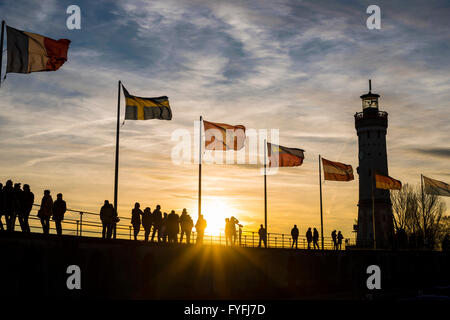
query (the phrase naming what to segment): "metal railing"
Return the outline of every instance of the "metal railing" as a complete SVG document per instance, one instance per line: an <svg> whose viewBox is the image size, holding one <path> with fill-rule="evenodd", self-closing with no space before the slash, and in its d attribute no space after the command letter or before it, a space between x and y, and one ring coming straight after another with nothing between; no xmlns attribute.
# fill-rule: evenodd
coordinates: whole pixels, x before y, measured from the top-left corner
<svg viewBox="0 0 450 320"><path fill-rule="evenodd" d="M61 223L63 234L70 235L79 236L102 237L102 232L103 226L100 220L100 215L97 213L79 210L67 209L64 219ZM210 245L219 245L223 246L230 245L234 245L244 247L259 247L260 241L258 231L252 231L243 229L240 235L238 229L233 244L228 243L223 231L218 234L208 233L206 228L203 239L203 243ZM292 238L290 234L276 233L267 233L267 248L291 248L292 244ZM120 221L116 225L116 238L130 240L134 239L133 230L130 217L120 217ZM39 233L43 231L40 220L37 216L37 209L39 205L35 204L29 218L30 231ZM297 246L298 249L308 249L308 244L306 236L299 236ZM324 237L324 249L329 250L334 250L334 245L331 237ZM345 239L342 244L341 249L345 249L347 245L354 245L349 239ZM56 230L54 222L50 219L50 233L56 234ZM143 241L144 239L144 230L141 226L137 239ZM197 238L197 232L193 231L191 234L191 243L195 243ZM20 227L16 218L15 230L20 230ZM323 248L319 237L319 249ZM313 249L313 243L310 243L310 248ZM153 227L150 234L150 239L153 232ZM186 242L185 235L182 243ZM262 241L260 246L265 247ZM178 243L180 238L180 234L178 234ZM157 241L157 235L155 235L155 241Z"/></svg>

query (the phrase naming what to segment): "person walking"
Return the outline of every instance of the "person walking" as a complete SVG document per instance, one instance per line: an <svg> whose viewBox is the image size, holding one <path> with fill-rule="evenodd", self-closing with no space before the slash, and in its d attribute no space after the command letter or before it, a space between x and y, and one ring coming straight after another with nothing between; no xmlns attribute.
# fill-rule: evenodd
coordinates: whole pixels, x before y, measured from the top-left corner
<svg viewBox="0 0 450 320"><path fill-rule="evenodd" d="M263 226L261 223L260 228L258 231L259 237L259 243L258 247L262 247L261 246L262 241L264 243L264 247L267 248L267 235L266 230Z"/></svg>
<svg viewBox="0 0 450 320"><path fill-rule="evenodd" d="M50 219L52 215L53 204L53 200L49 190L45 190L44 195L41 201L41 205L37 215L40 219L44 234L49 234L50 224Z"/></svg>
<svg viewBox="0 0 450 320"><path fill-rule="evenodd" d="M153 216L150 207L146 207L143 212L142 219L142 225L145 231L145 236L144 241L147 242L148 242L149 236L151 231L152 223L152 218Z"/></svg>
<svg viewBox="0 0 450 320"><path fill-rule="evenodd" d="M31 192L30 187L28 184L24 184L23 189L23 191L21 195L21 211L19 215L19 221L21 226L22 232L29 233L30 233L30 228L28 220L34 203L34 194Z"/></svg>
<svg viewBox="0 0 450 320"><path fill-rule="evenodd" d="M293 248L295 243L295 249L299 248L298 247L298 244L299 230L296 225L295 224L291 231L292 241L292 242L291 248Z"/></svg>
<svg viewBox="0 0 450 320"><path fill-rule="evenodd" d="M63 197L62 193L58 193L57 196L57 201L56 199L53 205L53 219L55 222L55 226L57 233L57 235L62 235L62 222L64 218L64 215L67 209L66 203L63 199Z"/></svg>
<svg viewBox="0 0 450 320"><path fill-rule="evenodd" d="M311 228L308 228L307 232L306 233L306 237L308 245L308 247L307 247L309 251L311 245L312 239L313 238Z"/></svg>
<svg viewBox="0 0 450 320"><path fill-rule="evenodd" d="M135 204L134 210L133 208L132 211L131 223L133 227L133 230L134 240L137 241L137 237L139 233L140 229L141 221L141 217L143 213L141 209L140 210L140 205L137 201Z"/></svg>
<svg viewBox="0 0 450 320"><path fill-rule="evenodd" d="M318 242L319 238L319 234L317 229L315 227L313 230L313 247L315 250L317 246L317 249L320 249Z"/></svg>

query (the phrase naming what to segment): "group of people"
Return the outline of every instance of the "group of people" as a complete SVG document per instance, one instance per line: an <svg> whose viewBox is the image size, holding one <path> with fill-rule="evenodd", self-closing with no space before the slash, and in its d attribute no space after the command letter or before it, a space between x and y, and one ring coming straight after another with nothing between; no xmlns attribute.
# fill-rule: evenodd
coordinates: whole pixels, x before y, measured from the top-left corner
<svg viewBox="0 0 450 320"><path fill-rule="evenodd" d="M236 244L237 234L236 226L240 227L239 228L239 245L241 245L242 231L242 224L239 223L238 219L237 219L233 216L229 217L231 218L226 218L225 221L225 231L226 245L234 245Z"/></svg>
<svg viewBox="0 0 450 320"><path fill-rule="evenodd" d="M141 228L141 224L144 229L144 242L150 241L154 243L156 235L158 242L169 243L182 243L184 236L188 245L191 241L191 235L194 224L193 220L184 207L180 216L173 209L168 215L166 212L162 213L160 205L157 205L155 210L152 211L150 207L147 207L142 211L140 207L140 203L136 202L131 214L131 224L133 227L133 232L134 240L137 240ZM114 214L115 210L108 200L105 200L105 203L99 212L103 227L102 237L110 239L114 226L118 221L118 217ZM202 243L205 229L208 223L201 214L195 225L196 233L197 231L196 243ZM178 240L178 236L181 230L181 234Z"/></svg>
<svg viewBox="0 0 450 320"><path fill-rule="evenodd" d="M9 179L4 186L0 182L0 230L5 230L2 220L3 215L5 218L6 231L14 231L17 217L22 231L29 234L30 228L28 220L34 204L34 195L28 184L24 184L22 189L21 183L14 183ZM45 190L37 216L40 219L44 234L48 234L50 227L50 218L54 220L58 236L62 234L62 229L61 222L63 221L66 210L66 203L63 199L61 193L57 194L57 198L54 202L49 190Z"/></svg>
<svg viewBox="0 0 450 320"><path fill-rule="evenodd" d="M314 227L312 232L309 227L306 234L307 245L308 245L307 249L311 249L311 242L313 245L313 249L320 249L319 244L319 231ZM336 235L336 230L333 230L332 234L333 248L335 250L341 250L342 246L342 240L344 238L340 230ZM291 248L296 248L297 250L298 244L299 230L295 224L291 231L292 241Z"/></svg>

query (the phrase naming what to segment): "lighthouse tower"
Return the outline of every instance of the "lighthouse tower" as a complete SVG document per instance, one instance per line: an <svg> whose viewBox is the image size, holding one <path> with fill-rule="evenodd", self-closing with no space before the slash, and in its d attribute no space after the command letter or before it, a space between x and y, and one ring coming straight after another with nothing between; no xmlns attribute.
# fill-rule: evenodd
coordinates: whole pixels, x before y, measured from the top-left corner
<svg viewBox="0 0 450 320"><path fill-rule="evenodd" d="M378 104L379 95L371 92L371 80L369 80L369 93L361 95L362 103L362 112L357 112L354 117L358 140L359 154L358 152L359 164L357 171L359 178L358 228L357 231L357 246L362 247L375 248L384 248L389 247L392 241L393 231L393 224L392 207L389 190L375 189L374 172L384 175L388 175L388 167L386 141L386 136L388 124L388 112L380 111Z"/></svg>

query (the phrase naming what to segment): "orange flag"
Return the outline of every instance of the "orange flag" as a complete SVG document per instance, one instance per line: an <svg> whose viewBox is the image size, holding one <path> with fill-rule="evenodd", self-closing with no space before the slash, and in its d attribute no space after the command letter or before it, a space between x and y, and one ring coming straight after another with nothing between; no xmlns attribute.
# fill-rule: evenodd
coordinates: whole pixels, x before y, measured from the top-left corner
<svg viewBox="0 0 450 320"><path fill-rule="evenodd" d="M267 142L268 153L269 161L269 167L286 167L299 166L303 163L304 155L304 150L296 148L290 148L278 145L272 144Z"/></svg>
<svg viewBox="0 0 450 320"><path fill-rule="evenodd" d="M243 148L245 144L246 137L245 132L245 127L242 125L236 125L236 126L220 123L216 123L210 122L203 120L204 127L205 133L205 148L208 150L239 150Z"/></svg>
<svg viewBox="0 0 450 320"><path fill-rule="evenodd" d="M402 185L401 181L392 178L388 176L386 176L376 173L375 176L376 184L376 188L381 189L391 189L400 190L402 186Z"/></svg>
<svg viewBox="0 0 450 320"><path fill-rule="evenodd" d="M349 181L354 180L353 171L352 166L338 162L335 162L322 158L322 162L323 166L325 180L338 181Z"/></svg>

